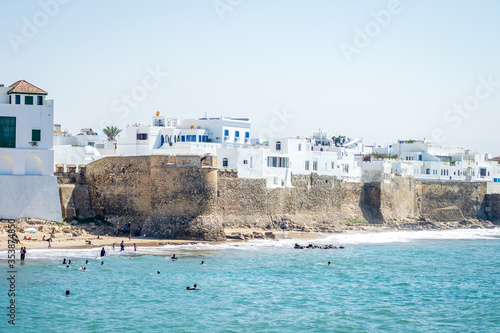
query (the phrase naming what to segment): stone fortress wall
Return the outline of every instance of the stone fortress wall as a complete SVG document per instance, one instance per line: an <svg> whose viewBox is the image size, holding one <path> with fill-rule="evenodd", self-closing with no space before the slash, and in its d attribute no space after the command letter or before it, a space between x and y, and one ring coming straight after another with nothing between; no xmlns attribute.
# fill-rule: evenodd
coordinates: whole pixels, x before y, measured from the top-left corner
<svg viewBox="0 0 500 333"><path fill-rule="evenodd" d="M134 230L139 225L147 236L166 238L183 238L213 240L221 240L225 238L223 227L258 227L272 229L279 228L279 221L286 221L293 230L325 231L341 230L351 223L394 224L411 221L420 223L462 221L482 219L500 223L500 194L488 194L488 185L484 183L440 182L422 182L396 176L391 183L347 183L330 176L308 175L294 175L291 188L267 188L265 179L238 178L236 170L217 170L217 157L209 155L152 155L148 156L107 157L78 168L69 165L67 172L57 168L63 210L67 217L75 215L81 216L102 215L114 224L124 225L131 221Z"/></svg>

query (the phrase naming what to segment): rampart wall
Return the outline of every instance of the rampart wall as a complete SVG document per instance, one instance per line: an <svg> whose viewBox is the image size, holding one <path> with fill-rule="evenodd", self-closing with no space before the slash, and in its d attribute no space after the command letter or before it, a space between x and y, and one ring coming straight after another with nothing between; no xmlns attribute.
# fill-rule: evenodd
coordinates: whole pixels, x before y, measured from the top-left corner
<svg viewBox="0 0 500 333"><path fill-rule="evenodd" d="M487 194L486 183L422 182L396 176L391 183L351 183L341 182L334 177L314 175L293 175L291 188L267 188L265 179L238 178L236 170L217 170L217 161L215 156L186 155L182 156L154 155L151 156L107 157L88 164L86 168L81 166L78 173L71 168L65 173L60 173L61 201L66 215L100 214L116 225L124 225L131 221L133 230L139 225L147 236L166 238L182 238L216 240L225 239L223 227L256 227L272 229L279 228L279 221L288 222L290 227L296 230L312 230L316 231L341 230L351 223L394 224L403 221L427 221L443 223L477 219L500 220L500 194Z"/></svg>

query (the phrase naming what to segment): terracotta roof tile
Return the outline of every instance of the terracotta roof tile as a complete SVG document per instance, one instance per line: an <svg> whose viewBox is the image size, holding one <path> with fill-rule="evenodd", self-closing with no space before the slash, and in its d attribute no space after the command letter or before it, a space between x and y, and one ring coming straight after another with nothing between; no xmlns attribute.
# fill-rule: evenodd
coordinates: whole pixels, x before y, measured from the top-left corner
<svg viewBox="0 0 500 333"><path fill-rule="evenodd" d="M24 80L20 80L9 86L9 87L13 88L8 91L8 94L14 93L31 94L38 94L47 95L47 92L35 86Z"/></svg>

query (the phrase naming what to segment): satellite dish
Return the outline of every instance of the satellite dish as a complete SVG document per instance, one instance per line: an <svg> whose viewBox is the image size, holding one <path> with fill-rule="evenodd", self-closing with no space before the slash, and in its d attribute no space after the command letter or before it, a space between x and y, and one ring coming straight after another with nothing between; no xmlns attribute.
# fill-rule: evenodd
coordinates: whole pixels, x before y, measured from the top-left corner
<svg viewBox="0 0 500 333"><path fill-rule="evenodd" d="M160 114L160 112L158 110L156 113L156 116L159 116Z"/></svg>

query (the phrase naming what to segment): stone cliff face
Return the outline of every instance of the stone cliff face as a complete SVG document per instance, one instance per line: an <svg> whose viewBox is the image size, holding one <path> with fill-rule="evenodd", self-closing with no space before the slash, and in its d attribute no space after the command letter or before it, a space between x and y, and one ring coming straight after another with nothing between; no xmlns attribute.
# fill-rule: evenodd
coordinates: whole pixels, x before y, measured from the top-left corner
<svg viewBox="0 0 500 333"><path fill-rule="evenodd" d="M471 220L479 219L500 220L500 194L487 194L487 185L482 183L423 182L397 177L390 183L344 183L331 176L307 175L294 175L292 181L293 188L266 188L266 180L238 178L236 172L231 170L217 170L217 157L192 155L180 156L153 155L154 156L109 157L90 163L78 176L70 172L61 176L61 201L68 214L83 212L103 215L113 224L122 226L131 222L133 230L140 226L143 234L161 238L181 238L211 240L225 240L224 227L255 227L273 229L278 228L280 221L287 222L294 230L311 230L318 231L341 230L356 223L385 224L395 225L402 223L460 222L465 225ZM64 188L71 185L74 177L80 184L71 188Z"/></svg>

